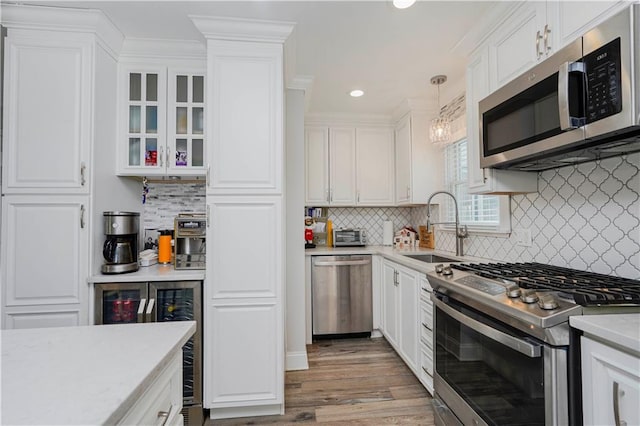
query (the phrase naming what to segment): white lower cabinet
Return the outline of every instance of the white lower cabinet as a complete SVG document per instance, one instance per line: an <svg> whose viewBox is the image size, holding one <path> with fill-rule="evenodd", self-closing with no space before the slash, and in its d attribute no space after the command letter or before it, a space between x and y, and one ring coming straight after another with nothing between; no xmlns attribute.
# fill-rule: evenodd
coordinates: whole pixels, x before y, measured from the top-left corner
<svg viewBox="0 0 640 426"><path fill-rule="evenodd" d="M420 317L418 326L420 330L420 368L418 373L418 377L427 390L433 395L434 387L433 383L434 359L434 348L433 327L434 323L433 316L433 305L430 296L432 289L425 275L423 275L419 277L420 299Z"/></svg>
<svg viewBox="0 0 640 426"><path fill-rule="evenodd" d="M207 232L207 267L205 283L204 362L204 378L205 406L210 409L211 419L280 414L284 401L284 362L283 275L284 263L282 251L283 223L280 196L207 196L208 225Z"/></svg>
<svg viewBox="0 0 640 426"><path fill-rule="evenodd" d="M157 424L178 426L183 424L183 417L181 413L183 403L182 388L182 351L178 350L173 356L171 360L155 381L150 385L139 399L134 404L127 413L117 424L126 425L153 425Z"/></svg>
<svg viewBox="0 0 640 426"><path fill-rule="evenodd" d="M583 425L640 425L640 360L638 356L611 347L592 339L582 336L581 342L583 415Z"/></svg>
<svg viewBox="0 0 640 426"><path fill-rule="evenodd" d="M88 323L88 286L86 279L89 260L89 232L87 228L89 196L77 195L5 195L2 199L2 259L3 305L2 328L24 328L81 325Z"/></svg>
<svg viewBox="0 0 640 426"><path fill-rule="evenodd" d="M223 350L213 350L208 354L211 380L207 381L209 403L212 409L223 407L229 412L229 407L236 407L280 404L282 400L281 388L283 383L282 369L273 367L279 365L282 352L280 335L274 326L278 322L279 308L274 303L231 305L210 305L209 326L209 335L217 347L224 348Z"/></svg>
<svg viewBox="0 0 640 426"><path fill-rule="evenodd" d="M383 292L383 334L412 371L417 375L418 369L418 278L419 272L404 267L384 259L383 264L382 284Z"/></svg>
<svg viewBox="0 0 640 426"><path fill-rule="evenodd" d="M382 311L381 331L387 340L428 391L433 395L433 309L430 295L432 290L424 272L417 271L395 263L387 259L382 259L381 287Z"/></svg>

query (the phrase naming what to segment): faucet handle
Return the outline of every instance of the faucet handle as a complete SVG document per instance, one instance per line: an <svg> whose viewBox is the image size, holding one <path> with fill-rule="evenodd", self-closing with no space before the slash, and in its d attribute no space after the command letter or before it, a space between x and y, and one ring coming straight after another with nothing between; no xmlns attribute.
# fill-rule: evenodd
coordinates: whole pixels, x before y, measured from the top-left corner
<svg viewBox="0 0 640 426"><path fill-rule="evenodd" d="M470 235L468 235L468 230L467 225L462 225L456 229L457 236L461 238L466 238Z"/></svg>

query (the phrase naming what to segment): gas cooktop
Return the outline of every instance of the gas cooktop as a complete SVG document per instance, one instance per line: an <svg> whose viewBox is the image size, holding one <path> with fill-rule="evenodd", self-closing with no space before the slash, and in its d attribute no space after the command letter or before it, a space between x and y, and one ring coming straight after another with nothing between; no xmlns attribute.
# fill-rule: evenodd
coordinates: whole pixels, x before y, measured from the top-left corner
<svg viewBox="0 0 640 426"><path fill-rule="evenodd" d="M568 331L568 318L572 315L640 312L640 281L536 263L453 263L447 266L437 265L435 271L426 273L436 294L450 298L522 330L530 331L546 340L556 338L548 336L557 333L558 327Z"/></svg>
<svg viewBox="0 0 640 426"><path fill-rule="evenodd" d="M451 268L469 272L482 277L497 279L512 285L509 296L525 298L528 293L532 298L534 293L555 292L560 296L573 301L577 304L583 306L624 305L635 305L640 306L640 281L573 269L535 263L489 263L485 264L451 264Z"/></svg>

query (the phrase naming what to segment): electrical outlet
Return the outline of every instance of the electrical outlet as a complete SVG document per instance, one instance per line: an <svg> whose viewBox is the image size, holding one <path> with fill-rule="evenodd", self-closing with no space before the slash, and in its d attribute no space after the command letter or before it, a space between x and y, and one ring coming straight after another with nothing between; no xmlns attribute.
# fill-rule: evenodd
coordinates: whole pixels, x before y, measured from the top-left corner
<svg viewBox="0 0 640 426"><path fill-rule="evenodd" d="M513 230L514 235L516 240L515 243L516 245L526 247L532 247L532 242L531 229L527 228L518 228Z"/></svg>

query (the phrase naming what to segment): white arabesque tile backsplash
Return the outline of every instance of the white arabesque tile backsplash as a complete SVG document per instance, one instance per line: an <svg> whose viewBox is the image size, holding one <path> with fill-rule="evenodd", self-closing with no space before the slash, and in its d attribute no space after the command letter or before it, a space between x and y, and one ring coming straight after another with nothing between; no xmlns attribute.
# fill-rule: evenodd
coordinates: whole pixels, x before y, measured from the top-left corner
<svg viewBox="0 0 640 426"><path fill-rule="evenodd" d="M510 201L512 229L526 228L531 230L532 240L531 247L518 246L513 233L508 237L471 234L464 242L465 254L497 261L513 262L532 261L640 280L640 153L541 172L538 176L538 193L512 196ZM436 233L436 249L455 252L455 239L452 231ZM426 220L426 207L413 210L413 220Z"/></svg>
<svg viewBox="0 0 640 426"><path fill-rule="evenodd" d="M465 254L490 260L511 262L533 261L601 273L640 279L640 153L541 172L538 176L538 193L511 196L512 229L524 228L532 230L532 247L517 246L515 236L498 236L472 234L464 242ZM144 229L173 228L173 217L182 212L201 212L205 210L205 193L203 184L179 184L151 183L143 218ZM382 244L382 230L384 220L393 220L395 232L408 224L416 228L426 223L426 206L414 207L351 207L329 208L329 217L336 227L361 227L367 229L369 244ZM452 232L436 232L436 249L455 253L455 241ZM432 216L436 220L438 211L434 205Z"/></svg>

